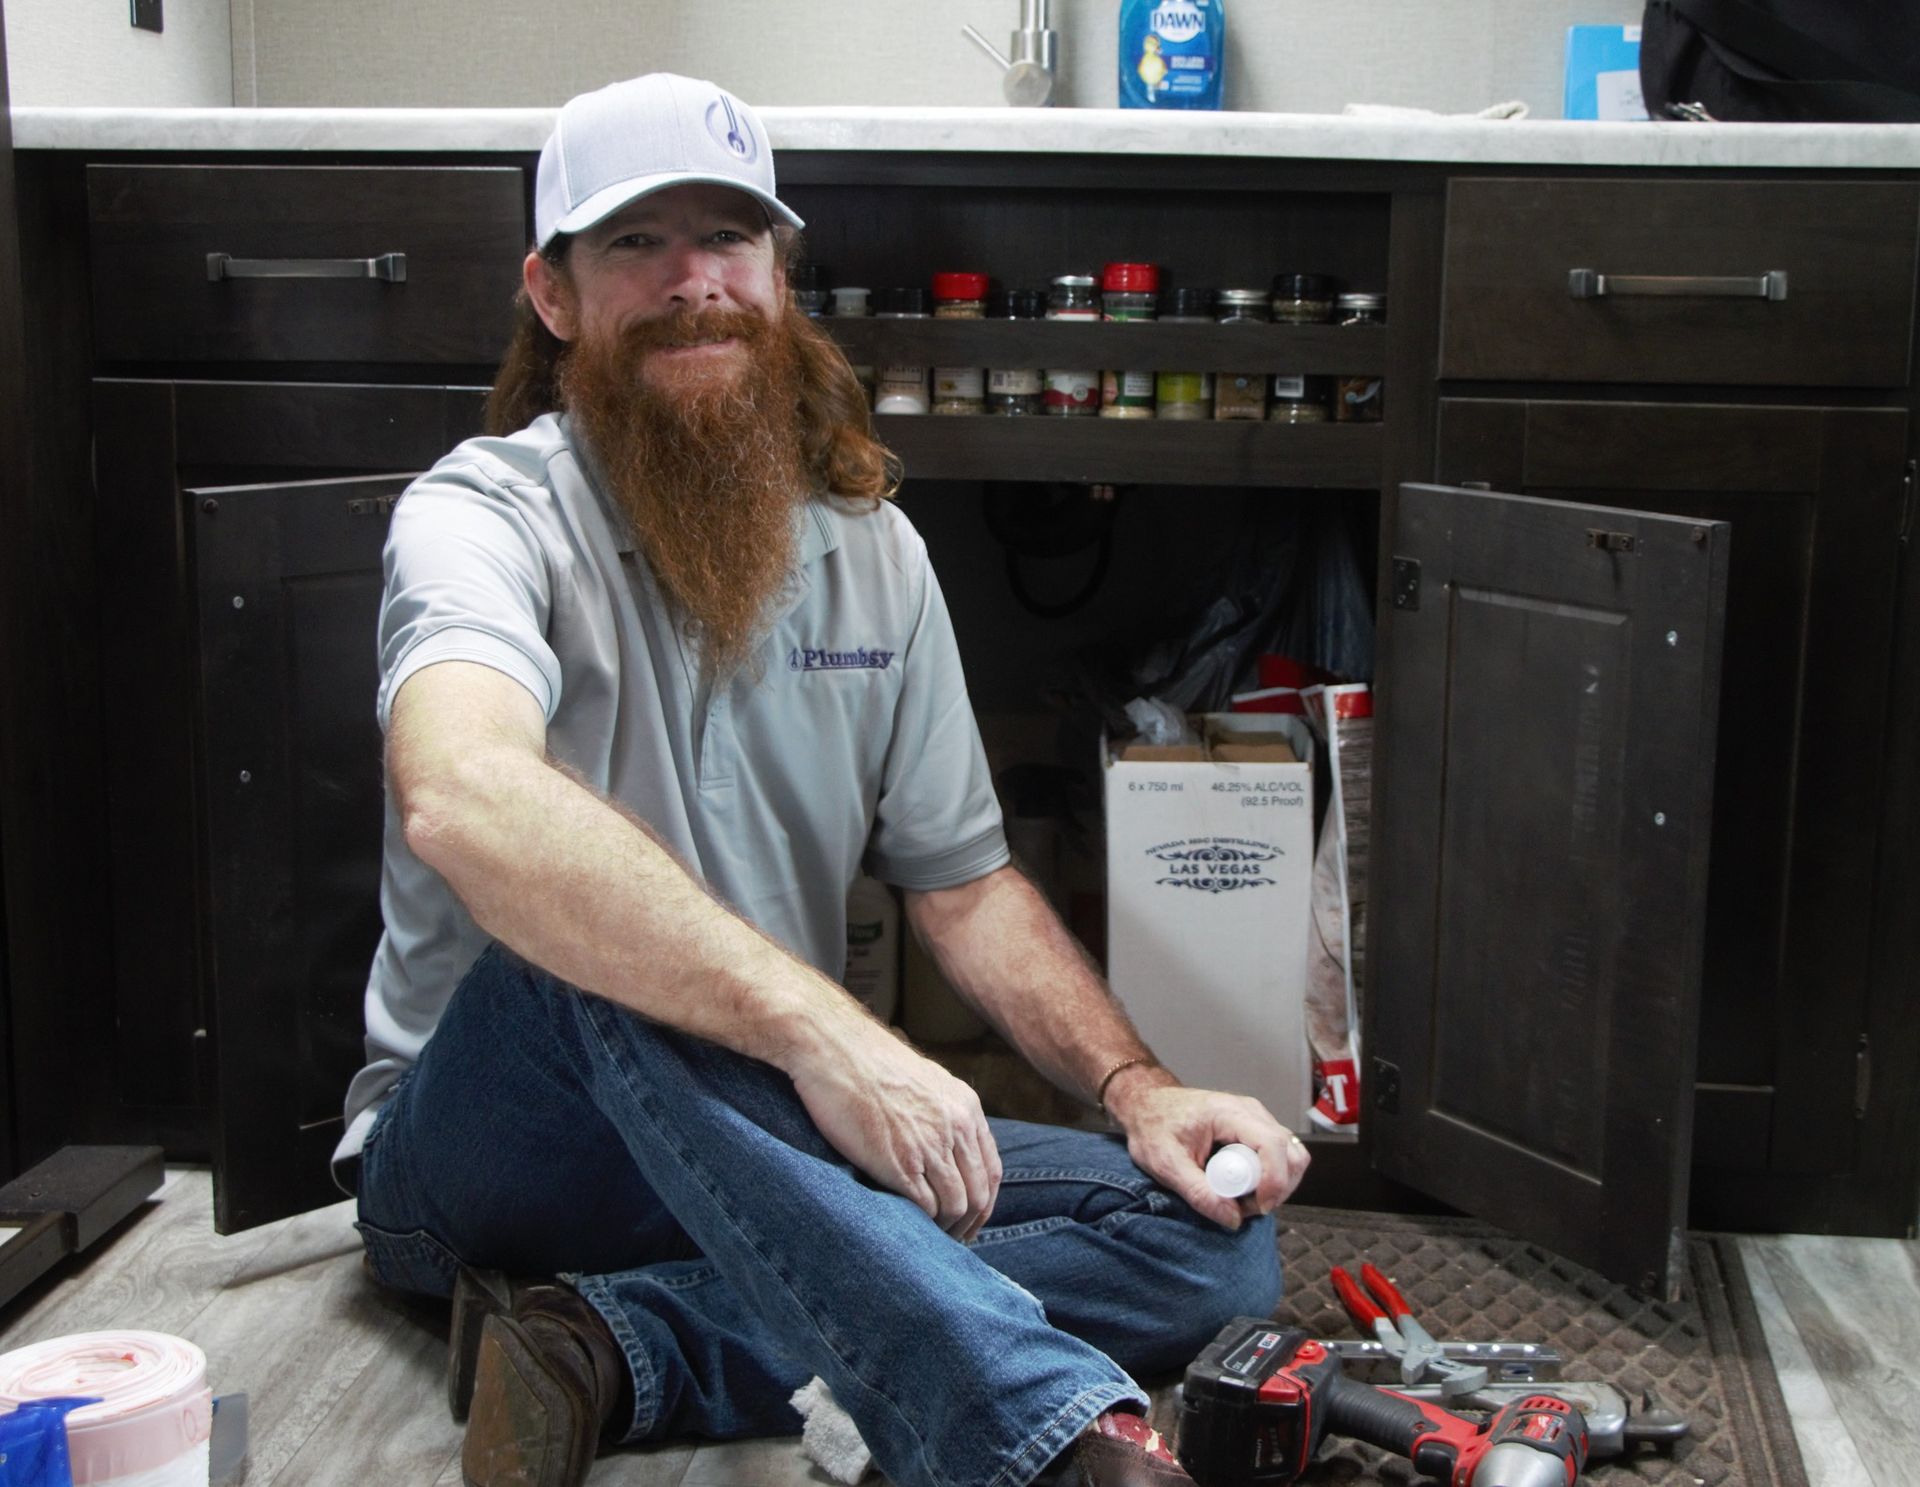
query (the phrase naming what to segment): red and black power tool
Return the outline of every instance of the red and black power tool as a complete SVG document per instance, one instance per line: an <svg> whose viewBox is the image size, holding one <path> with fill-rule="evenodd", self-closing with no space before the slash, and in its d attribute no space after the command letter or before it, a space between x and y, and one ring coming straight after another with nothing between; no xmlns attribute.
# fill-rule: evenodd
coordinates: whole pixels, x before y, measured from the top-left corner
<svg viewBox="0 0 1920 1487"><path fill-rule="evenodd" d="M1344 1376L1337 1357L1302 1331L1245 1316L1229 1323L1187 1371L1179 1419L1178 1460L1201 1487L1262 1487L1295 1481L1305 1471L1328 1434L1352 1437L1408 1458L1418 1472L1454 1487L1567 1487L1576 1482L1587 1458L1587 1424L1578 1409L1545 1391L1513 1401L1484 1422Z"/></svg>

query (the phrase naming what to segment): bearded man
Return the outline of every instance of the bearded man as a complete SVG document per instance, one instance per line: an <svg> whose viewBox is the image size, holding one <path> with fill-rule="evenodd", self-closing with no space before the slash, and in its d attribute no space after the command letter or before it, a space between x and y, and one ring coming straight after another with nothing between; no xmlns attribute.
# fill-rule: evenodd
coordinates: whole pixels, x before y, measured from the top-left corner
<svg viewBox="0 0 1920 1487"><path fill-rule="evenodd" d="M570 101L541 157L520 331L490 403L490 435L464 443L412 486L393 514L381 632L388 796L381 942L367 992L369 1066L353 1082L336 1170L356 1188L369 1268L381 1282L455 1299L448 1379L468 1483L572 1487L603 1444L793 1432L795 1390L820 1377L899 1487L1019 1487L1048 1473L1099 1484L1187 1480L1141 1417L1147 1398L1129 1373L1182 1365L1230 1315L1271 1310L1280 1285L1270 1214L1301 1179L1307 1153L1256 1101L1184 1087L1154 1060L1079 949L1009 857L945 607L920 540L889 500L897 478L843 357L790 304L784 267L801 221L776 196L769 144L753 111L711 84L655 74ZM903 890L908 919L955 988L1049 1078L1101 1106L1126 1139L986 1119L973 1092L870 1016L842 987L845 894L861 865ZM1209 1192L1200 1164L1228 1140L1262 1154L1258 1192L1232 1203Z"/></svg>

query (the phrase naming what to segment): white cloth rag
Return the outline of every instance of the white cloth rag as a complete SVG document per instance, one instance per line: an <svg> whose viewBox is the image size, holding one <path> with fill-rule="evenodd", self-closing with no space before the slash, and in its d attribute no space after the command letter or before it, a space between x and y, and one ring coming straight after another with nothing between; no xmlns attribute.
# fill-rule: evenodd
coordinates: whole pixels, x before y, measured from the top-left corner
<svg viewBox="0 0 1920 1487"><path fill-rule="evenodd" d="M1383 120L1413 120L1449 117L1477 118L1494 120L1527 118L1530 108L1524 101L1512 100L1495 104L1475 112L1460 114L1442 114L1437 111L1413 107L1378 104L1348 103L1343 110L1344 115L1360 118Z"/></svg>
<svg viewBox="0 0 1920 1487"><path fill-rule="evenodd" d="M791 1396L790 1403L803 1417L803 1450L820 1468L846 1487L855 1487L872 1469L872 1456L852 1419L833 1397L824 1380L815 1377Z"/></svg>

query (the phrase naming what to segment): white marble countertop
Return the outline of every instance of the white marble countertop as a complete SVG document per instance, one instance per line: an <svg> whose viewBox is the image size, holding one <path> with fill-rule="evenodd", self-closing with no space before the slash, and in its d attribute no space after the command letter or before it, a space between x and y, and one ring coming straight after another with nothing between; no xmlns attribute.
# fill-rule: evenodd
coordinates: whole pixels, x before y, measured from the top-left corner
<svg viewBox="0 0 1920 1487"><path fill-rule="evenodd" d="M770 107L759 110L777 150L959 151L1217 156L1528 165L1847 169L1920 169L1920 125L1640 124L1533 120L1493 121L1469 117L1361 118L1332 115L1197 112L1158 114L1112 109L1025 110L965 108ZM20 107L12 111L13 143L19 149L302 152L537 152L553 124L554 109L149 109Z"/></svg>

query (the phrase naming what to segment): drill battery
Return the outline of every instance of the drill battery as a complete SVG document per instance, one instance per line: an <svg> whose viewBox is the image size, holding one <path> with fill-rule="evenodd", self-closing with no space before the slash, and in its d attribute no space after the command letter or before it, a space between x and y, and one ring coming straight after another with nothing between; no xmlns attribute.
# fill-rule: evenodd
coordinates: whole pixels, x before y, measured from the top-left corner
<svg viewBox="0 0 1920 1487"><path fill-rule="evenodd" d="M1300 1330L1257 1319L1240 1318L1229 1324L1187 1369L1177 1435L1180 1462L1202 1487L1260 1487L1293 1481L1305 1470L1319 1441L1312 1384L1318 1374L1339 1375L1339 1361Z"/></svg>

